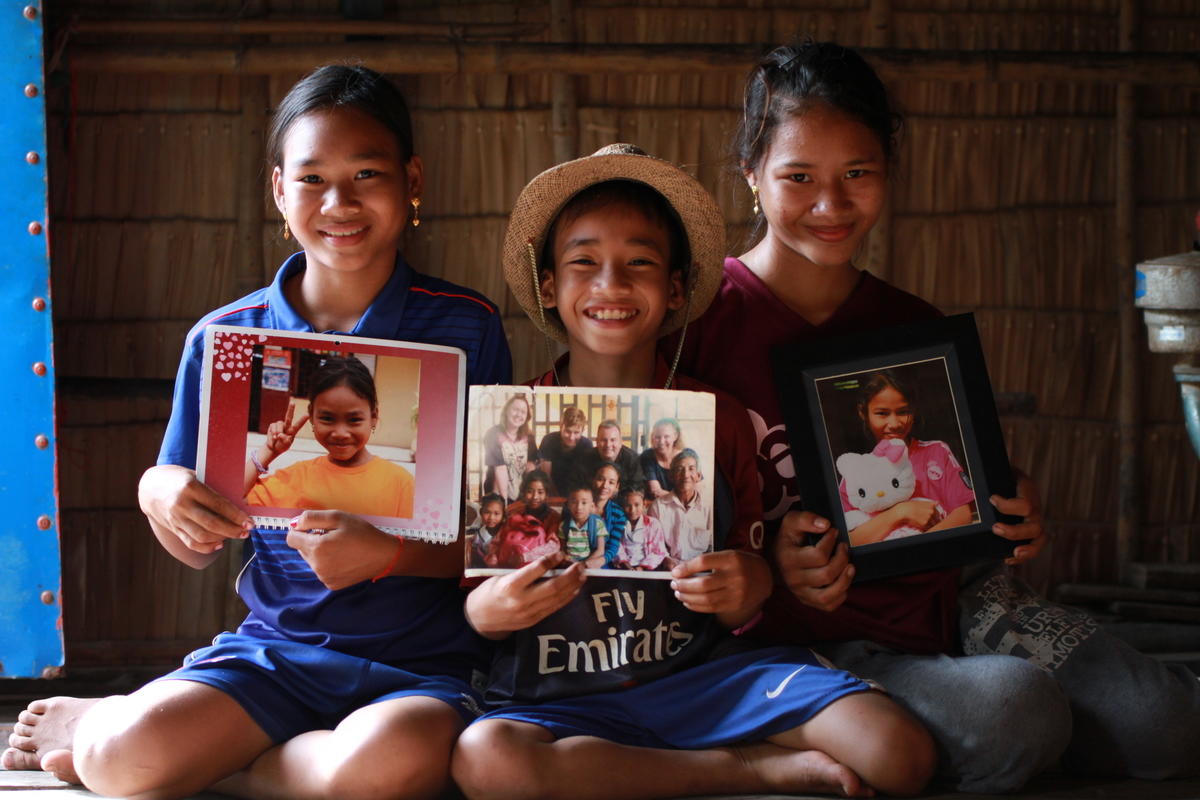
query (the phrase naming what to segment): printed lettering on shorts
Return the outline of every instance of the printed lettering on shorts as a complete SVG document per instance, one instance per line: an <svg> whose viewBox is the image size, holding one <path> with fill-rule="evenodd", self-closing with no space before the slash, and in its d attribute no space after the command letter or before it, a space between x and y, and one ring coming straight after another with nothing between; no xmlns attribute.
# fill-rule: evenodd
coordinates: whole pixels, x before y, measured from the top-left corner
<svg viewBox="0 0 1200 800"><path fill-rule="evenodd" d="M976 595L963 597L964 602L979 606L972 615L973 622L962 639L965 655L996 654L1018 656L1051 672L1063 664L1079 646L1098 630L1099 624L1088 615L1061 606L1050 604L1002 574L986 580Z"/></svg>

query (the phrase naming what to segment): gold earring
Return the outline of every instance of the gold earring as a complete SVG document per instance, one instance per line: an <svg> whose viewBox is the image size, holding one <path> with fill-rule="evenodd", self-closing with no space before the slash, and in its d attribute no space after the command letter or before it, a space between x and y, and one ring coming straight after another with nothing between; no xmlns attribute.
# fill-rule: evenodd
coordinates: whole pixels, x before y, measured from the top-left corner
<svg viewBox="0 0 1200 800"><path fill-rule="evenodd" d="M285 241L290 239L291 235L286 216L284 216L283 223L283 227L282 236Z"/></svg>
<svg viewBox="0 0 1200 800"><path fill-rule="evenodd" d="M753 198L753 214L756 216L762 212L759 204L759 188L755 185L751 185L751 190Z"/></svg>
<svg viewBox="0 0 1200 800"><path fill-rule="evenodd" d="M411 203L413 210L412 226L415 228L420 226L419 210L421 203L420 197L414 197L411 201Z"/></svg>

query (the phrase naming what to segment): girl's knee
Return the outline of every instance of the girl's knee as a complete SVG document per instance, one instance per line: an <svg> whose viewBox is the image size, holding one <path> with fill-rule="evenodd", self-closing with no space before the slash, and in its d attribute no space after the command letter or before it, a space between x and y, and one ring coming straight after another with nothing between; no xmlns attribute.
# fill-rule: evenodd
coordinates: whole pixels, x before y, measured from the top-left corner
<svg viewBox="0 0 1200 800"><path fill-rule="evenodd" d="M160 786L161 775L153 765L161 762L155 750L161 743L161 737L149 735L148 727L135 706L125 696L106 699L89 710L81 720L74 737L73 752L74 767L84 785L98 794L109 796L128 796L146 793Z"/></svg>
<svg viewBox="0 0 1200 800"><path fill-rule="evenodd" d="M948 697L948 701L962 704L959 712L950 719L947 732L954 742L941 741L950 755L949 768L960 790L999 794L1018 790L1030 779L1056 762L1070 743L1073 725L1071 707L1066 695L1052 674L1018 657L992 655L960 659L961 667L970 677L971 687Z"/></svg>
<svg viewBox="0 0 1200 800"><path fill-rule="evenodd" d="M876 789L887 795L908 796L920 793L935 773L937 761L937 751L932 736L914 717L889 701L888 706L875 714L867 732L866 761L860 768L860 776Z"/></svg>

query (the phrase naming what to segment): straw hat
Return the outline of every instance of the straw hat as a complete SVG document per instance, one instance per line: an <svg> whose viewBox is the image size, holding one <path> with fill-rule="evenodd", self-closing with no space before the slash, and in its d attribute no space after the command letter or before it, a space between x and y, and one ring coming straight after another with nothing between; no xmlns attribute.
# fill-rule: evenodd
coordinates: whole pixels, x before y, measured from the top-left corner
<svg viewBox="0 0 1200 800"><path fill-rule="evenodd" d="M610 180L627 180L643 183L660 193L682 221L691 252L692 261L688 268L685 290L689 295L689 302L664 316L659 336L674 332L699 316L710 304L720 283L725 253L725 230L723 216L711 195L690 175L666 161L650 156L634 145L621 143L605 146L592 155L561 164L543 172L528 183L515 202L506 235L502 257L505 277L510 289L534 324L547 335L566 343L566 332L557 317L543 314L537 292L537 272L548 265L534 264L534 257L540 260L547 231L563 207L579 192L593 185Z"/></svg>

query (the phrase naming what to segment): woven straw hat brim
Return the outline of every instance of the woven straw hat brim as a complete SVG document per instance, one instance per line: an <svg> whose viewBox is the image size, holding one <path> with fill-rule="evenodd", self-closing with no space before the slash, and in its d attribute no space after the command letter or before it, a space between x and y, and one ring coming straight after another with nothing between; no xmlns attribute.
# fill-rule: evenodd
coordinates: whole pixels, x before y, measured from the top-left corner
<svg viewBox="0 0 1200 800"><path fill-rule="evenodd" d="M629 145L610 145L594 154L550 168L530 181L515 202L503 246L502 259L506 281L525 312L540 330L560 342L566 342L566 334L561 322L547 313L543 321L536 294L537 284L529 253L530 242L536 257L540 259L547 230L567 202L580 191L601 182L622 179L644 183L663 195L681 219L688 239L692 258L686 287L691 293L691 303L667 314L660 329L660 336L676 331L703 313L711 302L720 284L726 247L724 219L715 201L699 182L673 164L645 154ZM538 271L547 266L538 263Z"/></svg>

